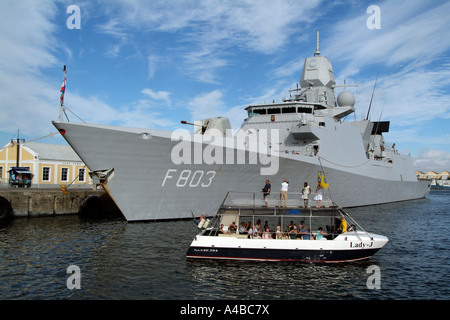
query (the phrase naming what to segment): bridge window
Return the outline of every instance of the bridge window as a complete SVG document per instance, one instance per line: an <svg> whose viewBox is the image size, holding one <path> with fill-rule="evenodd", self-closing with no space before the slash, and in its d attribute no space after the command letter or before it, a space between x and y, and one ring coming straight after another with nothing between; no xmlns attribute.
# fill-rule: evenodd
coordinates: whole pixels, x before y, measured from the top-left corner
<svg viewBox="0 0 450 320"><path fill-rule="evenodd" d="M271 108L267 110L268 112L268 114L279 114L281 113L281 109L279 108Z"/></svg>
<svg viewBox="0 0 450 320"><path fill-rule="evenodd" d="M253 115L262 115L267 114L267 110L265 108L262 108L258 109L252 109L252 111Z"/></svg>
<svg viewBox="0 0 450 320"><path fill-rule="evenodd" d="M306 113L311 114L312 112L312 108L310 107L304 107L300 106L299 108L298 106L298 111L296 112L301 113Z"/></svg>
<svg viewBox="0 0 450 320"><path fill-rule="evenodd" d="M288 113L296 113L296 108L294 107L284 107L286 108L282 108L282 112L283 114Z"/></svg>

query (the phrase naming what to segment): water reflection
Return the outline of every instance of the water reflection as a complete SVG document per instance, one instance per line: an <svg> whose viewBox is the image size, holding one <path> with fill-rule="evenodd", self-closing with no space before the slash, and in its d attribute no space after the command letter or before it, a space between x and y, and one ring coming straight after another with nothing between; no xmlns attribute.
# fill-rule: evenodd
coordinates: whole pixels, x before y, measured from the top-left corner
<svg viewBox="0 0 450 320"><path fill-rule="evenodd" d="M308 263L288 262L257 262L223 261L197 261L188 260L188 271L194 282L193 289L198 298L205 298L206 291L213 298L233 299L231 298L248 299L322 299L363 298L358 292L365 288L369 274L365 273L368 267L377 261L363 261L355 263L341 264Z"/></svg>

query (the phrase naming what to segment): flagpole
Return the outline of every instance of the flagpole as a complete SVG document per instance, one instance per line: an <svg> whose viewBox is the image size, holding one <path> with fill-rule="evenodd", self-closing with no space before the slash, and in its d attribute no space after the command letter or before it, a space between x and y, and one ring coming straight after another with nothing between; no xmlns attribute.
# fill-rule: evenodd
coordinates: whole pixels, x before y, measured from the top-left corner
<svg viewBox="0 0 450 320"><path fill-rule="evenodd" d="M66 65L64 65L63 70L63 83L60 92L61 92L60 101L60 108L59 117L59 121L63 121L63 114L65 114L64 100L64 96L66 83Z"/></svg>
<svg viewBox="0 0 450 320"><path fill-rule="evenodd" d="M322 171L321 171L323 174L322 178L323 180L325 176L324 173L325 173L323 167L321 160L321 159L319 156L318 158L321 168ZM334 203L331 192L329 185L328 184L328 188L327 188L329 195L330 199L332 202L333 205Z"/></svg>

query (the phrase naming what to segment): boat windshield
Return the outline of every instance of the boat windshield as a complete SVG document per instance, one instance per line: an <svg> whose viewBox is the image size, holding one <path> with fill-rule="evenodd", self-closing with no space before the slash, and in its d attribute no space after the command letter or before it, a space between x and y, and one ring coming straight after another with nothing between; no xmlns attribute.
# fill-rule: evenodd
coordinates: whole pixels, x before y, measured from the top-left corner
<svg viewBox="0 0 450 320"><path fill-rule="evenodd" d="M240 238L261 239L292 239L315 240L325 239L332 240L342 233L360 230L365 232L343 209L324 196L320 207L316 206L315 194L310 195L311 200L305 208L300 194L289 193L289 201L286 206L278 207L278 201L268 201L267 205L260 194L252 192L228 192L216 214L211 218L203 221L199 226L202 235L211 236L236 236ZM271 198L279 200L279 193L271 193ZM342 231L345 223L347 227Z"/></svg>

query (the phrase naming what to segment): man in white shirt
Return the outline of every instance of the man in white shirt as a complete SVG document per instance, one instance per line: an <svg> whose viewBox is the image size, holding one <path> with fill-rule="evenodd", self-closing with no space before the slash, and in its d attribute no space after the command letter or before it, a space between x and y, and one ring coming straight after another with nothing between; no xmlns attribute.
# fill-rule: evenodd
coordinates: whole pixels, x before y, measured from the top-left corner
<svg viewBox="0 0 450 320"><path fill-rule="evenodd" d="M280 199L279 200L278 207L281 207L281 202L283 198L284 200L284 205L285 209L287 207L288 189L288 183L287 179L284 179L283 183L281 185Z"/></svg>

